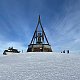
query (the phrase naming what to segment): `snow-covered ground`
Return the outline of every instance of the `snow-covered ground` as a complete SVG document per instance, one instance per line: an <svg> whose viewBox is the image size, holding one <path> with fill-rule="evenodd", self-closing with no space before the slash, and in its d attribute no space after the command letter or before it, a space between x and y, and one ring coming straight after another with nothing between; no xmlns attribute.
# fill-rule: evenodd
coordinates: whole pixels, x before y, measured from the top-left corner
<svg viewBox="0 0 80 80"><path fill-rule="evenodd" d="M80 55L77 54L77 56L75 52L75 54L69 54L53 53L25 53L27 54L22 54L6 55L0 55L0 80L80 80Z"/></svg>

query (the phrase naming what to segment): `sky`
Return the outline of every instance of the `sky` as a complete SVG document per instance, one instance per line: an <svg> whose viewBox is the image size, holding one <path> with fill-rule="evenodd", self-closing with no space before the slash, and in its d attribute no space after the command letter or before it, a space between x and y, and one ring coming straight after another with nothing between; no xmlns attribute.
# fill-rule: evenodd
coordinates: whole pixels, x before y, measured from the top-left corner
<svg viewBox="0 0 80 80"><path fill-rule="evenodd" d="M4 52L2 51L8 48L8 47L12 47L17 48L17 49L26 51L31 40L37 24L38 20L38 17L40 14L41 18L42 25L43 27L49 42L54 52L55 51L59 51L59 52L63 50L67 50L69 49L71 51L80 51L80 0L0 0L0 52Z"/></svg>

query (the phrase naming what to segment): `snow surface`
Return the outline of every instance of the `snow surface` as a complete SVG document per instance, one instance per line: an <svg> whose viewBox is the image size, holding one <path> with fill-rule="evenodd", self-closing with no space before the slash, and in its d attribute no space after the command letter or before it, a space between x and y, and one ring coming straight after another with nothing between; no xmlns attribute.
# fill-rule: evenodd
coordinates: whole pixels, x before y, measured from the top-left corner
<svg viewBox="0 0 80 80"><path fill-rule="evenodd" d="M37 52L35 53L31 53L21 54L5 55L0 55L0 80L80 80L80 55L73 54L69 54L53 53L41 53Z"/></svg>

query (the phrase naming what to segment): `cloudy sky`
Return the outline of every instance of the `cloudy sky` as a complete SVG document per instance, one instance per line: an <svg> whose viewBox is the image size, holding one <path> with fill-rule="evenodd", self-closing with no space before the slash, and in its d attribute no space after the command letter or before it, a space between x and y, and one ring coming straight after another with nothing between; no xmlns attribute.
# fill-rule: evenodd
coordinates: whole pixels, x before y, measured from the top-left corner
<svg viewBox="0 0 80 80"><path fill-rule="evenodd" d="M36 26L38 21L38 16L40 13L41 17L41 21L47 37L53 49L53 51L60 51L65 49L66 50L68 49L72 51L80 51L80 0L0 0L0 52L9 47L13 46L14 48L18 48L20 50L24 49L22 50L26 51L27 49L27 47L30 42L34 32Z"/></svg>

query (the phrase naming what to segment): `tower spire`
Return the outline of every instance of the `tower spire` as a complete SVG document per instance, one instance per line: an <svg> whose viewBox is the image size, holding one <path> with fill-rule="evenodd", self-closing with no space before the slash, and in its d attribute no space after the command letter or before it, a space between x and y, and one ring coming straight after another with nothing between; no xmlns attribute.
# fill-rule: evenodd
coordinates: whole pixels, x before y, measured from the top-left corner
<svg viewBox="0 0 80 80"><path fill-rule="evenodd" d="M48 44L49 44L48 40L45 33L41 23L40 15L39 14L38 23L36 27L33 37L30 44L34 44L35 41L35 45L37 43L42 43L43 44L44 43L44 39L45 39L45 43ZM38 29L39 23L40 25L41 31L39 30Z"/></svg>
<svg viewBox="0 0 80 80"><path fill-rule="evenodd" d="M39 22L40 20L40 14L38 20Z"/></svg>

